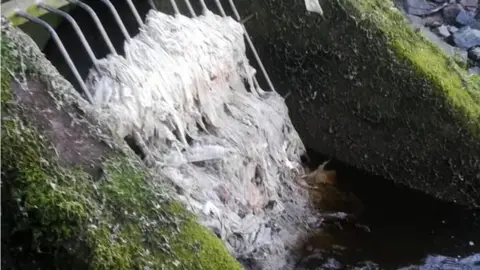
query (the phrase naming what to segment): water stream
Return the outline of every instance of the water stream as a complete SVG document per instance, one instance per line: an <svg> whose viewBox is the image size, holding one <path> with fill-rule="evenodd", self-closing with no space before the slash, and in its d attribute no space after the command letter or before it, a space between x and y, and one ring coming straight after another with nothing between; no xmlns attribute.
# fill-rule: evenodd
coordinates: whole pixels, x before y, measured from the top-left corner
<svg viewBox="0 0 480 270"><path fill-rule="evenodd" d="M350 221L337 221L323 223L318 231L312 234L303 244L299 250L303 257L295 269L460 269L480 269L480 211L437 200L433 197L355 169L334 160L329 167L336 170L339 189L348 192L353 192L363 205L363 212ZM324 157L310 153L315 159L324 159Z"/></svg>

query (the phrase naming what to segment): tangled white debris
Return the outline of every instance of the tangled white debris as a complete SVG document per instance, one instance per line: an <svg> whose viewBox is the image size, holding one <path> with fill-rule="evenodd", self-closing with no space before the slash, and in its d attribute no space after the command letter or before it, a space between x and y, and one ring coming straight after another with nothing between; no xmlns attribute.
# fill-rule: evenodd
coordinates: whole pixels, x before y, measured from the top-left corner
<svg viewBox="0 0 480 270"><path fill-rule="evenodd" d="M253 82L255 71L249 64L245 54L244 31L240 24L228 17L221 17L211 13L193 19L182 16L173 16L151 11L139 34L125 45L126 57L111 56L100 61L100 72L93 71L86 82L94 97L99 117L106 119L112 129L120 136L134 135L144 143L148 158L155 169L176 186L179 199L200 216L200 221L222 238L234 255L240 258L253 258L263 269L279 269L287 263L285 257L288 247L303 229L295 224L308 215L306 205L307 196L292 184L294 176L301 172L300 159L304 147L288 116L288 110L282 97L276 93L263 91Z"/></svg>

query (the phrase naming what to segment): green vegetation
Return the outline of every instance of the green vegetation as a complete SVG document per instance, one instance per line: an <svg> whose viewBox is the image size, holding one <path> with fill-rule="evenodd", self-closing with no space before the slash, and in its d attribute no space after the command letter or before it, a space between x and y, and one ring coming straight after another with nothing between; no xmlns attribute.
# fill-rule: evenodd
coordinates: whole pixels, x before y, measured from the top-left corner
<svg viewBox="0 0 480 270"><path fill-rule="evenodd" d="M19 53L10 49L8 35L4 35L2 27L1 101L2 111L1 127L2 191L2 267L15 265L30 269L94 269L98 270L165 269L241 269L240 265L228 252L221 240L196 222L194 216L188 212L178 203L164 195L165 191L155 184L154 178L132 152L115 146L104 153L101 164L94 164L102 169L102 177L96 180L80 166L66 166L59 156L51 150L52 142L42 129L38 127L36 119L27 116L22 104L14 102L11 86L12 75L19 71L20 66ZM33 77L36 73L35 64L26 64L26 73Z"/></svg>
<svg viewBox="0 0 480 270"><path fill-rule="evenodd" d="M353 6L362 17L374 24L384 32L388 38L389 47L394 50L399 58L408 61L422 77L429 79L432 83L433 89L437 91L440 95L445 96L452 106L461 114L458 120L473 119L477 119L472 121L467 120L466 123L478 137L480 134L480 93L480 76L467 76L466 72L452 59L447 57L437 46L433 44L421 35L414 32L405 22L405 17L396 9L392 9L393 4L389 1L375 0L358 1L350 0L346 1Z"/></svg>

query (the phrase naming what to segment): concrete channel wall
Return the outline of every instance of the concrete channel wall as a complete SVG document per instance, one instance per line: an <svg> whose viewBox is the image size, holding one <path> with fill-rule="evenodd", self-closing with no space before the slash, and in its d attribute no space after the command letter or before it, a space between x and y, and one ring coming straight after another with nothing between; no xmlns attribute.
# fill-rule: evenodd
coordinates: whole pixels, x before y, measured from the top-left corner
<svg viewBox="0 0 480 270"><path fill-rule="evenodd" d="M293 123L307 146L315 151L331 156L356 167L423 191L442 199L476 207L480 206L480 84L479 76L469 76L451 59L445 56L441 50L412 29L402 14L394 8L393 3L383 0L331 0L319 1L324 11L323 16L306 10L304 1L287 0L281 1L268 0L257 1L237 0L237 5L244 15L254 14L254 18L245 24L275 83L277 91L288 96L286 100Z"/></svg>

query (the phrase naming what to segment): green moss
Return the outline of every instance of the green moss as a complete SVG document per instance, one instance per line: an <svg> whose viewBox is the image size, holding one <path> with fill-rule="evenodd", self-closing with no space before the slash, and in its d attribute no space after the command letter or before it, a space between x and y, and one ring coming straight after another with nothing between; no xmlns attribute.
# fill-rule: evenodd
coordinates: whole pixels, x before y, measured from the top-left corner
<svg viewBox="0 0 480 270"><path fill-rule="evenodd" d="M192 219L189 219L184 225L178 237L183 240L175 242L173 248L178 252L175 254L184 259L182 260L193 268L190 269L213 269L204 266L209 265L212 258L215 258L215 269L242 269L238 263L234 262L231 257L217 255L223 253L223 244L219 238L211 237L211 232L204 228L199 227ZM196 256L193 258L189 252L193 248L196 252ZM209 247L207 248L200 248L202 247Z"/></svg>
<svg viewBox="0 0 480 270"><path fill-rule="evenodd" d="M30 1L34 3L25 7L27 8L20 10L34 17L40 17L48 13L49 12L45 10L37 7L35 3L35 1ZM29 21L27 20L22 17L16 16L14 12L16 10L9 10L7 11L3 11L1 15L5 15L14 26L19 26ZM52 7L66 9L65 6L68 6L69 4L67 1L63 0L44 0L43 3ZM9 2L8 7L12 7Z"/></svg>
<svg viewBox="0 0 480 270"><path fill-rule="evenodd" d="M397 9L392 9L392 1L374 0L357 1L351 0L345 0L357 10L357 14L362 14L359 17L369 20L385 33L388 38L388 42L399 58L408 61L416 70L420 75L430 80L434 89L441 95L447 98L452 108L456 109L459 114L459 121L464 121L466 124L476 136L480 136L480 92L480 80L478 76L467 76L466 72L453 60L449 58L435 45L422 36L414 32L414 30L405 23L404 15L400 13Z"/></svg>
<svg viewBox="0 0 480 270"><path fill-rule="evenodd" d="M32 269L116 269L120 270L141 269L218 269L242 269L237 261L232 257L219 239L195 221L194 217L175 202L163 195L165 191L153 184L153 178L132 153L116 148L105 154L103 163L98 165L102 168L103 177L96 181L80 168L64 166L48 147L52 142L35 126L35 119L28 119L21 105L13 103L11 86L12 76L17 71L18 63L17 54L13 54L7 37L2 35L1 97L2 113L1 127L2 189L2 252L6 261ZM35 73L35 65L27 65L27 73Z"/></svg>

